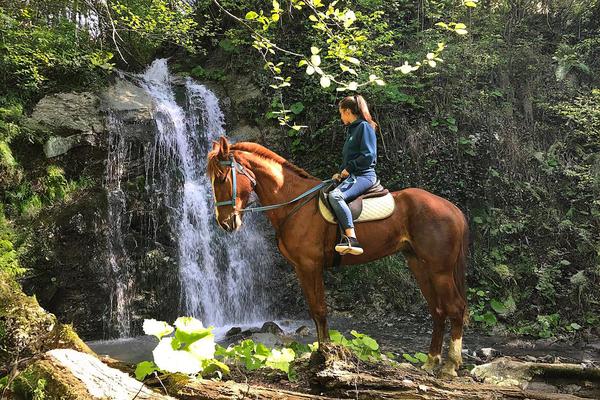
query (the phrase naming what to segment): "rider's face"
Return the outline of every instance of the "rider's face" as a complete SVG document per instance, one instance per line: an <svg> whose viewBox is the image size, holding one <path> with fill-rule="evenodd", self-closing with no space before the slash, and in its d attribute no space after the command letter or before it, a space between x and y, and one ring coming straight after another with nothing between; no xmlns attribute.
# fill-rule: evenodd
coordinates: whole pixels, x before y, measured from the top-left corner
<svg viewBox="0 0 600 400"><path fill-rule="evenodd" d="M349 110L351 109L344 109L340 107L339 110L341 120L345 126L353 122L357 117Z"/></svg>

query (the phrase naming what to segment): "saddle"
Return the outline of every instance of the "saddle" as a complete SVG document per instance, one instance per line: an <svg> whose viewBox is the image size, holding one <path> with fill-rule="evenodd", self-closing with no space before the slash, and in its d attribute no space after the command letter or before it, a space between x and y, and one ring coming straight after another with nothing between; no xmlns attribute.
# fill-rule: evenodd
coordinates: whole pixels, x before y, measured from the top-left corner
<svg viewBox="0 0 600 400"><path fill-rule="evenodd" d="M363 194L348 204L354 222L363 222L383 219L388 217L394 212L395 206L395 202L393 197L388 190L383 187L378 179L376 183ZM321 190L319 194L319 210L323 218L328 222L333 224L337 224L337 220L329 202L327 194L334 188L330 188Z"/></svg>

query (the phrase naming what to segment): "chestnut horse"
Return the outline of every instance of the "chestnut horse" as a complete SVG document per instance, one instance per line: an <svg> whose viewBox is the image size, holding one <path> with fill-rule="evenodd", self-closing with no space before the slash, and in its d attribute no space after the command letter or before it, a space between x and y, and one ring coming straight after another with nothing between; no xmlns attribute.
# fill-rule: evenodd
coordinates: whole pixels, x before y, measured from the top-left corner
<svg viewBox="0 0 600 400"><path fill-rule="evenodd" d="M431 371L441 363L441 355L446 319L451 321L451 336L447 360L442 369L443 374L456 376L456 370L461 364L463 324L467 314L465 291L465 269L468 246L468 225L462 212L450 202L421 189L410 188L392 193L396 208L391 216L383 220L357 223L355 228L365 254L341 256L341 265L363 264L399 252L403 253L426 301L433 320L433 330L428 359L422 368ZM216 218L220 226L227 231L239 230L252 190L256 193L262 206L286 203L322 182L265 147L254 143L244 142L231 144L222 136L208 155L208 174L211 180L216 203ZM267 215L276 232L279 250L294 267L308 304L311 316L315 323L319 342L329 341L326 317L327 313L323 277L324 268L333 264L335 242L337 238L337 226L327 223L320 214L317 203L319 197L315 197L299 208L296 202L267 211Z"/></svg>

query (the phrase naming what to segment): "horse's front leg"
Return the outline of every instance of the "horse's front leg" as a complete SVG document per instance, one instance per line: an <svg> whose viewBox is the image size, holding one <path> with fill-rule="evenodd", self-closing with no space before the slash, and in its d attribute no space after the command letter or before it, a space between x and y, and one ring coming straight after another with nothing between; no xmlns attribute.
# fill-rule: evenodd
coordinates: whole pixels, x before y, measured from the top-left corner
<svg viewBox="0 0 600 400"><path fill-rule="evenodd" d="M295 269L309 307L310 314L315 324L319 343L321 343L329 341L329 336L327 324L327 308L325 300L325 292L323 278L323 267L314 265L297 265Z"/></svg>

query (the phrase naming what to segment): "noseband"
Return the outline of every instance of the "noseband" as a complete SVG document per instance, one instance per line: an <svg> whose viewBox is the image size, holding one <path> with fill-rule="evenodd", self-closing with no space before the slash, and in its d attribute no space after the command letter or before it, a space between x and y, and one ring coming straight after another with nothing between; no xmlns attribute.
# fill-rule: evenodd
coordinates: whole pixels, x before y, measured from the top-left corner
<svg viewBox="0 0 600 400"><path fill-rule="evenodd" d="M236 207L237 189L237 173L243 174L245 176L249 179L252 185L253 190L256 185L256 181L246 170L242 165L238 163L232 154L230 160L223 161L219 161L219 164L223 166L227 166L231 168L232 182L232 196L231 200L221 201L215 203L215 207L231 205L237 213Z"/></svg>

